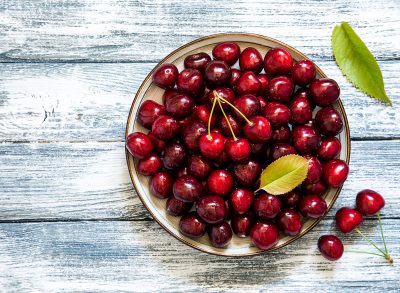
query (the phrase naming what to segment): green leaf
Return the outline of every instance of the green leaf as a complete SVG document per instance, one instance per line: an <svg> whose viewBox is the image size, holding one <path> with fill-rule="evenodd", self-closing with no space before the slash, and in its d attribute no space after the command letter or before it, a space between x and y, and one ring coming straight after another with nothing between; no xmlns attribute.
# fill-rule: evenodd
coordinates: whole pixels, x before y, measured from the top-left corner
<svg viewBox="0 0 400 293"><path fill-rule="evenodd" d="M333 30L332 35L332 46L334 55L337 63L342 72L353 85L368 95L386 103L392 104L384 89L384 83L381 71L374 57L364 43L355 32L348 23L342 21L341 25L336 25Z"/></svg>
<svg viewBox="0 0 400 293"><path fill-rule="evenodd" d="M284 194L292 190L297 186L303 182L307 175L308 171L308 160L298 155L291 154L293 155L287 155L280 158L273 162L262 172L260 182L260 188L273 195L279 195Z"/></svg>

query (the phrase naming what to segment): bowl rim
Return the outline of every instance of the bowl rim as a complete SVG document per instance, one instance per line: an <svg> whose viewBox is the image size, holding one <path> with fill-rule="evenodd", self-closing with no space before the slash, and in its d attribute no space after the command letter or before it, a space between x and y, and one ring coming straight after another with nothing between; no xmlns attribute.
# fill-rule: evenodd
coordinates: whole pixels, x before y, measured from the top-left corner
<svg viewBox="0 0 400 293"><path fill-rule="evenodd" d="M185 239L174 234L153 214L151 210L144 201L135 183L131 169L135 167L131 165L129 158L130 154L124 145L127 164L130 178L134 188L140 200L153 219L166 231L176 239L193 248L199 251L218 256L233 257L242 257L259 255L277 250L286 246L297 240L310 232L321 220L325 218L335 203L342 189L343 185L336 189L336 191L329 205L325 214L321 218L315 219L313 223L303 231L297 235L292 237L284 243L280 245L276 245L267 250L261 250L240 254L228 254L223 251L210 251L196 245L185 240ZM151 78L155 70L168 59L177 52L200 41L226 36L230 37L239 36L246 36L260 38L274 43L286 49L288 48L296 53L304 59L312 60L304 54L293 47L283 42L277 40L273 38L258 34L241 32L228 32L226 33L221 33L213 34L197 38L179 47L171 52L155 65L142 82L136 93L131 105L126 125L125 134L125 144L131 122L132 114L135 104L139 97L139 94L142 90L147 80ZM346 131L347 149L347 155L344 161L348 164L350 163L351 145L350 130L346 112L340 98L336 102L338 107L343 115L343 120ZM318 74L323 78L327 78L326 74L314 63Z"/></svg>

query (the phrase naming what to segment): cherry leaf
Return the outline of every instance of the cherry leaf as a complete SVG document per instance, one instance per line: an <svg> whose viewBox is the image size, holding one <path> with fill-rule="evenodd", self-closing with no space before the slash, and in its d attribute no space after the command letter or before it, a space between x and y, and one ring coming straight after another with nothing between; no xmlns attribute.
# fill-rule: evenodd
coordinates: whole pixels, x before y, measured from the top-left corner
<svg viewBox="0 0 400 293"><path fill-rule="evenodd" d="M303 182L307 175L308 171L308 160L301 156L292 154L284 156L276 160L266 167L263 171L261 175L260 182L260 188L273 195L279 195L284 194L292 190L297 186Z"/></svg>
<svg viewBox="0 0 400 293"><path fill-rule="evenodd" d="M336 62L344 75L352 84L366 94L385 103L392 105L391 101L387 95L384 88L384 83L382 74L378 64L372 54L364 43L348 23L342 21L341 25L336 25L333 30L332 35L332 44L333 52Z"/></svg>

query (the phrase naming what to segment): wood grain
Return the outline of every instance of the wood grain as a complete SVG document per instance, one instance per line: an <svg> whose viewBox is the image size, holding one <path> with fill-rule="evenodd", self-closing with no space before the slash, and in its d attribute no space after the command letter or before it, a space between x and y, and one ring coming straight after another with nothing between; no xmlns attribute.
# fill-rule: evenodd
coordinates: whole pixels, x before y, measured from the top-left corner
<svg viewBox="0 0 400 293"><path fill-rule="evenodd" d="M400 8L399 2L395 0L359 1L327 1L277 0L265 2L261 0L249 1L233 0L216 5L214 0L197 1L193 0L180 1L152 0L111 1L95 0L75 1L57 0L53 1L41 0L30 0L26 1L0 1L0 8L0 60L8 62L61 60L68 61L116 61L120 62L136 60L155 62L179 46L198 37L220 32L248 32L266 35L288 43L316 60L332 58L330 39L333 26L343 21L348 21L356 30L371 49L378 59L398 59L400 55L400 28L397 24L399 20Z"/></svg>
<svg viewBox="0 0 400 293"><path fill-rule="evenodd" d="M85 141L89 140L104 141L123 141L127 116L135 93L142 81L155 64L151 63L97 64L48 64L2 64L0 74L0 141ZM349 120L352 139L400 138L400 104L399 100L400 92L398 85L398 73L400 69L400 63L396 61L386 61L381 63L388 93L394 103L394 107L389 107L368 97L357 90L346 81L333 61L322 61L317 64L325 71L327 75L337 80L341 87L341 95Z"/></svg>

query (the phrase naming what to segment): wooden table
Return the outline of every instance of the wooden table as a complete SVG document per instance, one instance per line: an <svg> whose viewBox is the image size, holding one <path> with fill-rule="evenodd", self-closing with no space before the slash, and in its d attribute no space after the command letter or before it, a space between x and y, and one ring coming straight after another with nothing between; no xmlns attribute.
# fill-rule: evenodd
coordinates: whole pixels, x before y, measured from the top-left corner
<svg viewBox="0 0 400 293"><path fill-rule="evenodd" d="M17 0L0 2L0 249L0 292L93 291L109 292L114 291L266 291L287 292L320 291L399 291L400 233L399 200L400 132L399 96L400 48L400 4L397 0L353 1L303 1L299 0L253 1L151 1L114 1ZM237 258L217 257L196 251L175 240L150 218L133 189L127 171L124 148L124 132L127 115L135 92L146 75L161 58L177 47L200 36L227 31L259 33L284 41L308 55L331 77L338 81L342 90L341 98L348 114L352 137L351 172L338 200L328 216L311 232L293 244L273 253L253 257ZM347 249L372 250L358 235L343 236L334 227L333 218L338 207L353 205L357 191L368 187L384 194L386 204L382 216L389 248L395 260L395 265L389 265L382 258L346 252L339 262L328 262L319 255L316 246L318 237L329 232L341 235ZM375 55L382 69L388 94L392 99L394 106L388 107L360 93L346 81L333 60L330 41L333 26L343 20L350 22ZM362 228L373 240L381 241L376 219L366 219Z"/></svg>

